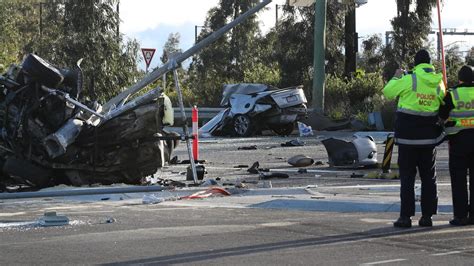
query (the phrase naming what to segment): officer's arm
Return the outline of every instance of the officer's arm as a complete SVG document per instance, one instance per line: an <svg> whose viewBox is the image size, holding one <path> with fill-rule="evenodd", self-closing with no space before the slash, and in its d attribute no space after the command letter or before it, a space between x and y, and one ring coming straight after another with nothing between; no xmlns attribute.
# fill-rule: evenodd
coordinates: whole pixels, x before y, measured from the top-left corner
<svg viewBox="0 0 474 266"><path fill-rule="evenodd" d="M404 87L403 82L404 84L403 78L399 78L395 77L389 81L383 89L383 93L385 97L389 100L395 99L396 97L400 96L401 93Z"/></svg>
<svg viewBox="0 0 474 266"><path fill-rule="evenodd" d="M450 111L455 108L454 107L454 106L452 98L450 93L447 93L444 99L444 105L441 105L439 111L439 117L444 120L446 120L449 116Z"/></svg>

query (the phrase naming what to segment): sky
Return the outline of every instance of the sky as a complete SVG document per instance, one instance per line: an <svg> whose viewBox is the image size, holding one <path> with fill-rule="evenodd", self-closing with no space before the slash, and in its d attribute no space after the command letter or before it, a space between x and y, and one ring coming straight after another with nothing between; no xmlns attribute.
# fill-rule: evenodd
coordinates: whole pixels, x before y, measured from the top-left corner
<svg viewBox="0 0 474 266"><path fill-rule="evenodd" d="M181 37L180 48L184 51L193 46L195 35L195 26L203 25L208 10L218 4L219 0L126 0L120 0L121 31L127 38L134 38L138 40L142 48L153 48L157 49L150 66L152 68L161 64L159 58L162 53L162 49L170 33L180 33ZM390 20L396 15L396 7L395 0L368 0L368 3L358 8L356 12L357 30L362 41L365 37L375 34L381 34L382 39L385 40L385 32L391 30ZM442 18L443 28L454 28L458 31L469 31L474 32L474 0L445 0L442 6ZM260 25L263 32L267 32L276 22L275 6L285 4L286 0L275 0L267 5L267 9L259 12ZM444 47L456 44L461 46L461 50L465 51L474 45L474 36L444 36ZM432 28L437 28L437 13L433 11L433 21ZM434 35L430 40L435 43ZM144 62L140 68L145 69Z"/></svg>

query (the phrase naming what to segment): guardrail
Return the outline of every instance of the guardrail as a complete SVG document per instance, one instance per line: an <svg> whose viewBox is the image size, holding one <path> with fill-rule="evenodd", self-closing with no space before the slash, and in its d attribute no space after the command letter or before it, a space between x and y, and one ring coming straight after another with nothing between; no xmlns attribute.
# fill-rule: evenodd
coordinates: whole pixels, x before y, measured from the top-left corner
<svg viewBox="0 0 474 266"><path fill-rule="evenodd" d="M222 108L202 107L198 107L199 117L199 125L202 125L214 117L221 111L225 109L226 108ZM183 120L181 118L181 113L179 108L175 107L174 109L173 107L174 112L174 116L175 120L179 121ZM186 117L189 124L191 122L192 108L184 108Z"/></svg>

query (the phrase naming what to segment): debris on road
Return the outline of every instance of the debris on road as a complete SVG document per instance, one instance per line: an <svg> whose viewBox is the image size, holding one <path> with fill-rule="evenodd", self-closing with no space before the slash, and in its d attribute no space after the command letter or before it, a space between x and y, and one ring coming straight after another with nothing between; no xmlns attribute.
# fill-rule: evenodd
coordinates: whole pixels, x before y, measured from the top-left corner
<svg viewBox="0 0 474 266"><path fill-rule="evenodd" d="M354 134L353 140L350 142L343 140L331 138L323 140L321 140L328 154L329 164L332 167L340 167L353 168L373 166L377 166L377 148L373 138L370 136L366 136L362 137Z"/></svg>
<svg viewBox="0 0 474 266"><path fill-rule="evenodd" d="M305 155L296 155L290 158L289 158L287 162L291 165L297 167L305 167L314 164L314 159L311 158Z"/></svg>
<svg viewBox="0 0 474 266"><path fill-rule="evenodd" d="M262 172L268 172L271 170L268 168L260 168L259 162L258 161L254 163L253 164L248 170L247 168L247 172L254 174L258 174Z"/></svg>
<svg viewBox="0 0 474 266"><path fill-rule="evenodd" d="M198 180L203 180L205 174L207 174L207 171L205 170L205 166L201 164L196 164L196 171ZM189 181L195 180L193 179L192 170L191 166L189 166L187 167L186 176L186 180Z"/></svg>
<svg viewBox="0 0 474 266"><path fill-rule="evenodd" d="M297 124L298 124L299 136L302 137L313 136L313 132L312 127L307 125L303 123L298 121Z"/></svg>
<svg viewBox="0 0 474 266"><path fill-rule="evenodd" d="M165 201L165 199L161 197L157 197L156 195L152 194L147 194L143 196L142 201L143 204L157 204Z"/></svg>
<svg viewBox="0 0 474 266"><path fill-rule="evenodd" d="M290 147L301 146L305 146L305 142L298 139L296 139L283 143L281 143L281 146L284 147Z"/></svg>
<svg viewBox="0 0 474 266"><path fill-rule="evenodd" d="M284 179L289 178L289 175L285 173L271 172L261 172L259 176L260 179L268 179L277 178Z"/></svg>
<svg viewBox="0 0 474 266"><path fill-rule="evenodd" d="M216 180L212 179L209 179L200 184L200 186L204 187L207 186L213 186L218 184Z"/></svg>
<svg viewBox="0 0 474 266"><path fill-rule="evenodd" d="M246 170L250 173L255 174L259 174L259 166L260 166L258 161L256 162L254 162L250 168Z"/></svg>
<svg viewBox="0 0 474 266"><path fill-rule="evenodd" d="M198 199L207 198L211 196L230 196L231 194L230 192L223 188L217 187L212 187L212 188L194 193L188 196L181 197L180 199Z"/></svg>
<svg viewBox="0 0 474 266"><path fill-rule="evenodd" d="M249 166L247 165L238 165L234 166L234 168L249 168Z"/></svg>
<svg viewBox="0 0 474 266"><path fill-rule="evenodd" d="M68 225L69 223L69 218L65 216L58 216L56 212L45 212L43 216L38 219L38 224L41 226L47 227L48 226L59 226Z"/></svg>
<svg viewBox="0 0 474 266"><path fill-rule="evenodd" d="M244 146L238 147L238 150L257 150L257 145L252 145L248 146Z"/></svg>

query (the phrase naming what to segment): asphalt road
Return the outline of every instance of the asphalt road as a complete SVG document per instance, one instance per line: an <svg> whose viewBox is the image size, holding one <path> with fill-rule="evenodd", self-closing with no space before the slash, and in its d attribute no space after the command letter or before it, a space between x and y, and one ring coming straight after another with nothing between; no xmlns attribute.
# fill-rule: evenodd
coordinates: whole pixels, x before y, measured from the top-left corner
<svg viewBox="0 0 474 266"><path fill-rule="evenodd" d="M440 197L440 209L433 228L421 228L415 225L419 215L414 218L414 227L410 229L393 229L392 222L397 216L398 180L363 177L351 178L352 173L365 174L379 170L330 169L327 164L327 155L320 141L329 136L350 139L351 132L327 132L303 139L307 145L300 147L281 147L280 143L290 140L297 136L285 138L268 136L244 139L223 138L201 141L201 159L206 159L207 179L218 179L219 184L228 183L232 196L172 201L170 197L194 192L206 188L170 189L153 195L169 200L156 204L143 204L143 194L123 195L101 195L93 197L49 198L0 201L0 261L1 265L20 264L146 264L239 265L371 265L383 264L436 265L472 265L474 253L474 226L454 227L447 225L451 217L449 176L447 169L447 146L442 144L438 152L438 174ZM246 168L233 168L239 165L249 165L258 160L261 166L288 172L290 178L270 180L273 188L261 188L263 183L257 176L246 172ZM307 154L324 165L308 167L308 173L297 173L285 161L295 154ZM39 227L35 220L47 211L55 211L70 218L69 226ZM185 165L172 165L158 172L155 177L185 181ZM379 162L383 155L383 136L377 137ZM185 145L181 145L176 152L179 159L186 159ZM257 145L257 150L237 150L246 145ZM231 185L246 181L247 188L237 189Z"/></svg>

